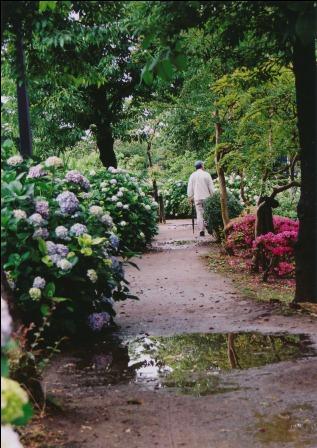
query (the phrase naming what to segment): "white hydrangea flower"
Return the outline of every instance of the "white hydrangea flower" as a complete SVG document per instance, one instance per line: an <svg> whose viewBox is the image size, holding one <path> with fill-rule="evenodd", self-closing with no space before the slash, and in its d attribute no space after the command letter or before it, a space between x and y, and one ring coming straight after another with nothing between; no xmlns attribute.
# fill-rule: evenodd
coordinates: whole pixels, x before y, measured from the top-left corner
<svg viewBox="0 0 317 448"><path fill-rule="evenodd" d="M122 201L121 203L120 201L116 203L116 205L118 208L122 208L123 206Z"/></svg>
<svg viewBox="0 0 317 448"><path fill-rule="evenodd" d="M142 232L139 233L139 234L141 238L145 238L145 234Z"/></svg>
<svg viewBox="0 0 317 448"><path fill-rule="evenodd" d="M36 287L33 287L29 289L29 293L30 297L34 300L39 300L41 297L41 289L40 289Z"/></svg>
<svg viewBox="0 0 317 448"><path fill-rule="evenodd" d="M148 205L144 205L144 208L149 211L150 209L151 211L151 206L147 204Z"/></svg>
<svg viewBox="0 0 317 448"><path fill-rule="evenodd" d="M70 263L67 259L63 258L61 260L57 261L57 267L64 271L70 270L72 267L72 263Z"/></svg>
<svg viewBox="0 0 317 448"><path fill-rule="evenodd" d="M96 175L96 171L94 170L90 170L89 173L91 176L95 176Z"/></svg>
<svg viewBox="0 0 317 448"><path fill-rule="evenodd" d="M129 205L128 204L124 204L126 205L123 205L123 209L128 210L129 209Z"/></svg>
<svg viewBox="0 0 317 448"><path fill-rule="evenodd" d="M20 209L15 209L14 211L13 209L13 214L14 218L19 219L17 220L26 219L27 217L27 216L26 212Z"/></svg>
<svg viewBox="0 0 317 448"><path fill-rule="evenodd" d="M142 191L141 190L140 195L141 197L145 197L145 193Z"/></svg>
<svg viewBox="0 0 317 448"><path fill-rule="evenodd" d="M107 185L108 185L106 181L102 181L104 182L101 182L100 186L103 187L107 187Z"/></svg>
<svg viewBox="0 0 317 448"><path fill-rule="evenodd" d="M104 212L102 207L98 206L91 206L89 209L90 213L95 216L101 216Z"/></svg>
<svg viewBox="0 0 317 448"><path fill-rule="evenodd" d="M120 192L124 192L128 190L124 187L120 187L119 190Z"/></svg>
<svg viewBox="0 0 317 448"><path fill-rule="evenodd" d="M123 227L127 225L126 221L121 221L119 225Z"/></svg>
<svg viewBox="0 0 317 448"><path fill-rule="evenodd" d="M62 159L56 156L51 156L46 159L45 162L44 161L46 167L58 167L62 165L63 163Z"/></svg>
<svg viewBox="0 0 317 448"><path fill-rule="evenodd" d="M117 169L113 167L109 167L108 170L110 173L116 173L117 171Z"/></svg>
<svg viewBox="0 0 317 448"><path fill-rule="evenodd" d="M9 341L12 330L12 319L9 312L8 306L6 301L1 297L1 347L5 346L8 341Z"/></svg>
<svg viewBox="0 0 317 448"><path fill-rule="evenodd" d="M111 179L110 182L110 184L115 185L117 184L117 180L115 179Z"/></svg>
<svg viewBox="0 0 317 448"><path fill-rule="evenodd" d="M117 202L118 200L118 198L115 194L113 197L112 195L111 201L113 202Z"/></svg>
<svg viewBox="0 0 317 448"><path fill-rule="evenodd" d="M18 435L13 429L10 425L1 425L1 448L23 448L23 446L20 441Z"/></svg>
<svg viewBox="0 0 317 448"><path fill-rule="evenodd" d="M152 202L152 207L154 208L158 208L159 204L155 201Z"/></svg>
<svg viewBox="0 0 317 448"><path fill-rule="evenodd" d="M117 197L123 197L123 192L119 190L117 193Z"/></svg>
<svg viewBox="0 0 317 448"><path fill-rule="evenodd" d="M98 279L98 276L95 270L94 269L91 269L87 270L87 276L90 280L92 283L96 283Z"/></svg>
<svg viewBox="0 0 317 448"><path fill-rule="evenodd" d="M14 156L13 156L8 159L7 160L7 164L11 166L16 166L22 163L23 161L23 160L22 156L18 155Z"/></svg>

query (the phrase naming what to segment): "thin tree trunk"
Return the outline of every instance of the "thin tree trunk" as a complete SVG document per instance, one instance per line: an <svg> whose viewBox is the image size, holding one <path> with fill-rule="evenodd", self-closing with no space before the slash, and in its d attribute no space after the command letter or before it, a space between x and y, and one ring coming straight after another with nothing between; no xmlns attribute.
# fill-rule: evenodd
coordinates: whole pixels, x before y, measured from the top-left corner
<svg viewBox="0 0 317 448"><path fill-rule="evenodd" d="M150 169L151 167L152 169L153 165L151 153L152 140L149 140L147 144L147 155ZM154 198L156 202L159 202L159 197L157 183L155 178L153 178L152 181L153 188Z"/></svg>
<svg viewBox="0 0 317 448"><path fill-rule="evenodd" d="M245 195L244 175L244 174L243 170L241 170L240 173L239 172L241 178L240 183L240 195L242 199L243 200L245 205L249 205L249 202Z"/></svg>
<svg viewBox="0 0 317 448"><path fill-rule="evenodd" d="M215 162L219 183L219 184L221 211L224 228L226 227L230 220L229 216L228 205L228 198L226 186L225 174L220 162L221 162L221 154L218 150L217 146L219 145L221 136L221 127L220 123L216 123L215 126L216 145L215 158Z"/></svg>
<svg viewBox="0 0 317 448"><path fill-rule="evenodd" d="M111 127L109 124L101 124L101 123L96 126L95 136L96 134L96 141L97 145L100 155L100 159L102 163L105 167L112 167L117 168L117 161L116 156L114 150L114 140Z"/></svg>
<svg viewBox="0 0 317 448"><path fill-rule="evenodd" d="M15 26L16 38L17 71L17 96L18 110L19 132L19 142L20 152L23 158L27 158L32 156L32 138L28 94L26 85L25 62L21 25L21 21Z"/></svg>
<svg viewBox="0 0 317 448"><path fill-rule="evenodd" d="M294 302L317 302L317 187L316 183L317 175L316 123L317 119L316 109L317 105L315 47L314 40L305 46L297 36L293 51L293 66L295 77L298 123L300 146L301 176L301 194L297 209L299 221L299 229L298 238L295 250L296 272L296 289Z"/></svg>

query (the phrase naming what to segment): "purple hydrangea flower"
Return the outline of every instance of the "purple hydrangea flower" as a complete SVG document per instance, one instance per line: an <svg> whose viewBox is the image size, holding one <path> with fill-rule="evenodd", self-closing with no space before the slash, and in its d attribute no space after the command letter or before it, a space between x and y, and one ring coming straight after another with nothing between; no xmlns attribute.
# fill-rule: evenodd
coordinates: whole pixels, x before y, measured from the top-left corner
<svg viewBox="0 0 317 448"><path fill-rule="evenodd" d="M111 316L106 312L102 312L98 313L92 313L92 314L88 316L88 324L89 326L92 330L97 332L108 326L111 322Z"/></svg>
<svg viewBox="0 0 317 448"><path fill-rule="evenodd" d="M80 172L75 170L71 170L66 174L65 179L69 182L75 183L75 184L79 185L86 190L87 190L90 188L90 184L87 178L80 173Z"/></svg>
<svg viewBox="0 0 317 448"><path fill-rule="evenodd" d="M84 225L79 223L75 223L70 229L70 233L76 236L79 236L83 234L88 233L87 227Z"/></svg>
<svg viewBox="0 0 317 448"><path fill-rule="evenodd" d="M45 279L39 276L38 276L34 278L33 284L33 288L37 288L42 289L45 287L46 283Z"/></svg>
<svg viewBox="0 0 317 448"><path fill-rule="evenodd" d="M35 208L36 212L42 215L42 217L47 219L49 215L49 204L46 200L35 201Z"/></svg>
<svg viewBox="0 0 317 448"><path fill-rule="evenodd" d="M39 227L39 228L35 230L32 237L33 239L37 239L41 238L45 240L46 239L49 237L49 233L47 229L45 228Z"/></svg>
<svg viewBox="0 0 317 448"><path fill-rule="evenodd" d="M62 213L69 215L73 213L77 210L79 206L79 202L75 194L69 191L63 191L65 192L59 194L56 199L58 203Z"/></svg>
<svg viewBox="0 0 317 448"><path fill-rule="evenodd" d="M57 254L63 257L64 258L66 257L69 252L69 251L68 247L62 244L56 244L55 249L56 247L56 254Z"/></svg>
<svg viewBox="0 0 317 448"><path fill-rule="evenodd" d="M42 177L46 175L46 173L44 170L42 165L40 164L37 165L30 168L28 173L27 178L37 178Z"/></svg>
<svg viewBox="0 0 317 448"><path fill-rule="evenodd" d="M50 241L46 241L46 245L48 253L50 256L56 254L56 246L54 242Z"/></svg>

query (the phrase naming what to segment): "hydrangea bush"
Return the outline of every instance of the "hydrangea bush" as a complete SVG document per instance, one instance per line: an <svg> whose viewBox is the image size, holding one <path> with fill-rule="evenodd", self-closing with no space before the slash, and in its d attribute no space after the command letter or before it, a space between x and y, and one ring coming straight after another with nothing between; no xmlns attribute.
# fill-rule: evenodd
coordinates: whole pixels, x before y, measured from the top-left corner
<svg viewBox="0 0 317 448"><path fill-rule="evenodd" d="M151 241L158 230L157 220L158 216L157 211L158 205L148 193L148 187L145 183L128 173L122 170L110 167L109 169L103 169L93 172L89 176L89 180L92 187L90 197L85 196L85 203L95 204L90 207L91 214L97 219L106 225L113 225L120 240L119 247L122 250L141 252ZM105 209L108 213L103 213Z"/></svg>
<svg viewBox="0 0 317 448"><path fill-rule="evenodd" d="M273 217L274 233L270 232L259 236L255 239L255 215L247 215L233 221L227 226L226 231L227 236L226 243L226 247L232 253L244 258L251 258L256 250L261 250L270 265L270 273L279 277L293 276L295 267L294 256L294 249L298 234L298 230L299 222L286 217L276 216Z"/></svg>
<svg viewBox="0 0 317 448"><path fill-rule="evenodd" d="M188 201L187 192L187 181L178 181L174 182L169 182L166 186L163 192L164 200L165 213L167 218L186 218L191 217L192 210L191 206Z"/></svg>
<svg viewBox="0 0 317 448"><path fill-rule="evenodd" d="M18 156L13 156L4 165L2 181L2 257L7 276L13 286L18 306L26 324L33 322L39 324L43 316L49 315L54 308L50 327L57 329L59 335L65 332L72 332L86 324L91 324L91 317L106 312L113 315L113 302L131 297L124 278L122 258L127 258L129 251L124 247L135 240L149 242L155 230L155 206L149 198L139 199L143 195L136 182L127 175L115 175L109 172L106 176L109 180L110 187L108 191L102 191L104 187L97 181L92 188L88 179L77 171L67 171L59 157L50 157L44 163L36 164L25 162ZM120 244L119 237L123 238L132 230L132 234L126 244ZM121 192L122 196L112 205L112 196ZM135 210L142 211L144 217L140 218ZM120 211L117 202L123 203Z"/></svg>

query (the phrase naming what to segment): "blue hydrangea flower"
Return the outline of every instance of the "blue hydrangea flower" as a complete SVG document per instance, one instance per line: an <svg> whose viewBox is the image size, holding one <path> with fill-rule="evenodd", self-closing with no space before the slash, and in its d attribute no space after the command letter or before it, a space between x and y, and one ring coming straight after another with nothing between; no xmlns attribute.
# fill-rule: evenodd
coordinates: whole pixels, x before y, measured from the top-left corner
<svg viewBox="0 0 317 448"><path fill-rule="evenodd" d="M117 250L119 247L119 239L115 234L111 234L109 238L109 241L112 247Z"/></svg>
<svg viewBox="0 0 317 448"><path fill-rule="evenodd" d="M122 262L121 262L116 258L112 256L110 256L110 258L112 262L112 268L115 274L120 278L124 278L124 271Z"/></svg>

